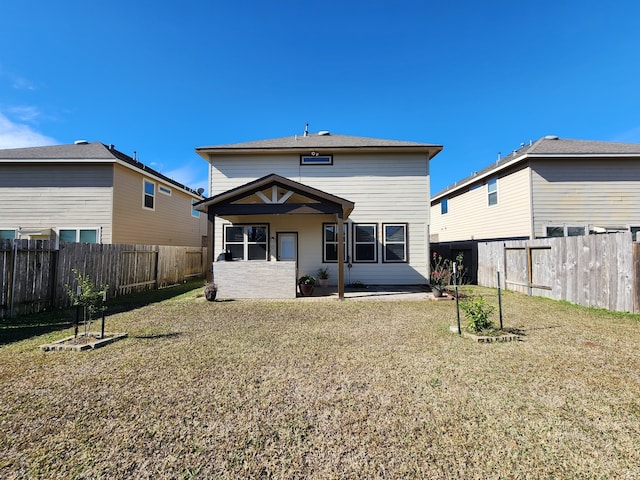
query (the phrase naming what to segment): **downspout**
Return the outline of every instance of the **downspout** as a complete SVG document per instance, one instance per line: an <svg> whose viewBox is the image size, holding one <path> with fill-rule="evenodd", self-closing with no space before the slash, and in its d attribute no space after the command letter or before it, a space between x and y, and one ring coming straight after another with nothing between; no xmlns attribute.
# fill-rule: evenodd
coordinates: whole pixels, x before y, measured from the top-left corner
<svg viewBox="0 0 640 480"><path fill-rule="evenodd" d="M532 169L530 163L528 169L529 191L529 197L530 205L529 203L530 215L529 214L530 222L530 240L535 240L535 230L534 207L534 197L533 190Z"/></svg>

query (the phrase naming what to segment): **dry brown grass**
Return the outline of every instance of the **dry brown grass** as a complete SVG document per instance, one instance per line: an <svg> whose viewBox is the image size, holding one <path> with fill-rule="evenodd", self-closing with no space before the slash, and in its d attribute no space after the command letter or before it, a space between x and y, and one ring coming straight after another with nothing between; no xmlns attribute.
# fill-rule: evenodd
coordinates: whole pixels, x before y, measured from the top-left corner
<svg viewBox="0 0 640 480"><path fill-rule="evenodd" d="M129 338L92 352L40 352L37 345L65 336L68 330L6 345L0 349L0 478L336 478L640 478L640 324L636 318L508 293L504 298L505 325L524 329L525 342L478 344L448 332L455 319L454 302L207 302L189 295L108 317L109 330L129 332Z"/></svg>

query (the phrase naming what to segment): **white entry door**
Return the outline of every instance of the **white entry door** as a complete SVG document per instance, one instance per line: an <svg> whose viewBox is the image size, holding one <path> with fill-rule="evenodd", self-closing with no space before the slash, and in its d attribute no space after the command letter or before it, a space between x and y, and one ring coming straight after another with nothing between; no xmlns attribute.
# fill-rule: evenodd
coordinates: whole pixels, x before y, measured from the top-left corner
<svg viewBox="0 0 640 480"><path fill-rule="evenodd" d="M297 261L297 250L298 236L296 232L287 232L285 233L277 233L277 243L278 241L277 250L277 261Z"/></svg>

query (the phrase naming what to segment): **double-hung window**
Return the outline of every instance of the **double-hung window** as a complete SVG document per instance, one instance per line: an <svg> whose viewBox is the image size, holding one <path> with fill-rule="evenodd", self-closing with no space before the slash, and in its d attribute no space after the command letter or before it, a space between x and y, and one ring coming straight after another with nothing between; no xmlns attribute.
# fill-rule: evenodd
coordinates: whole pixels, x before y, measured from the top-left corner
<svg viewBox="0 0 640 480"><path fill-rule="evenodd" d="M143 182L144 189L143 196L143 207L149 209L155 209L155 183L145 179Z"/></svg>
<svg viewBox="0 0 640 480"><path fill-rule="evenodd" d="M395 263L408 261L407 250L407 224L383 224L383 262L395 262Z"/></svg>
<svg viewBox="0 0 640 480"><path fill-rule="evenodd" d="M332 263L338 261L338 237L337 224L327 224L323 224L323 263ZM347 260L347 224L343 223L344 253L344 259Z"/></svg>
<svg viewBox="0 0 640 480"><path fill-rule="evenodd" d="M268 237L268 229L267 225L226 225L224 230L225 234L225 251L230 252L233 260L267 260L268 249L267 247Z"/></svg>
<svg viewBox="0 0 640 480"><path fill-rule="evenodd" d="M488 204L489 206L496 205L498 202L497 179L493 178L495 179L492 179L487 182Z"/></svg>
<svg viewBox="0 0 640 480"><path fill-rule="evenodd" d="M377 224L354 224L353 231L353 262L368 262L373 263L377 262Z"/></svg>

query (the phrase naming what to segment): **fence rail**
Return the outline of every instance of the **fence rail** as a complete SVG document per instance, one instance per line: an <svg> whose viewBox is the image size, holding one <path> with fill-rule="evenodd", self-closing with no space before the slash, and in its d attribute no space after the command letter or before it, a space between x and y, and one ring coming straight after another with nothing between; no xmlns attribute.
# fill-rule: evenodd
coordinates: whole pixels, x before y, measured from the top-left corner
<svg viewBox="0 0 640 480"><path fill-rule="evenodd" d="M640 312L639 282L640 266L640 244L633 242L629 232L611 234L508 241L478 243L478 285L497 287L496 272L501 271L501 288L562 300L581 305L619 311Z"/></svg>
<svg viewBox="0 0 640 480"><path fill-rule="evenodd" d="M195 277L204 276L206 257L206 247L185 247L117 244L113 245L62 243L57 251L53 242L41 240L0 240L0 318L22 314L39 312L49 308L65 307L70 305L65 285L75 288L74 268L84 275L89 275L96 285L108 285L108 296L114 296L176 284Z"/></svg>

